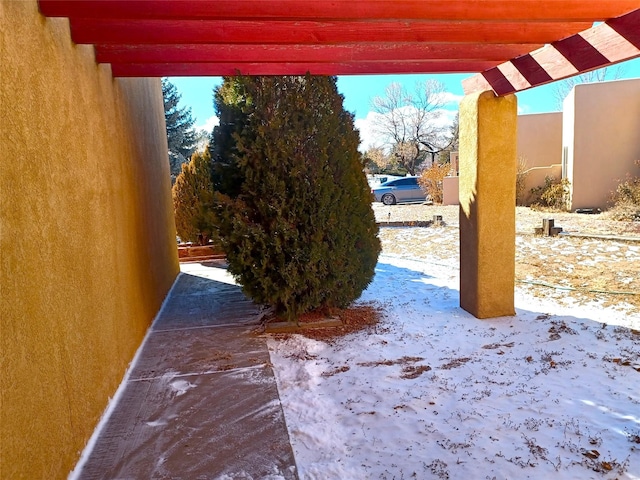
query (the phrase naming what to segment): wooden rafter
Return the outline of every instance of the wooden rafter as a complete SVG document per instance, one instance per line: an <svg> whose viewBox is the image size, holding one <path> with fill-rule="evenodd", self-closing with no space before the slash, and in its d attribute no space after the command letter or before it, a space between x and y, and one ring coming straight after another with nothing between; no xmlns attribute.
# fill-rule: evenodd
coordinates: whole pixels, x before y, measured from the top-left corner
<svg viewBox="0 0 640 480"><path fill-rule="evenodd" d="M202 63L197 65L197 71L203 76L228 76L240 74L247 75L303 75L308 72L314 75L332 75L337 71L344 75L370 75L378 73L382 70L387 74L397 73L401 74L429 72L436 73L466 73L482 70L493 66L497 62L483 61L467 61L463 62L447 61L408 61L406 62L351 62L337 63L333 62L315 63L296 62L292 63L279 62L275 63L255 62ZM112 64L113 75L123 77L158 76L193 76L194 63L170 63L166 64L144 63L142 64Z"/></svg>
<svg viewBox="0 0 640 480"><path fill-rule="evenodd" d="M40 0L40 7L43 15L68 17L138 19L240 19L339 20L403 20L474 21L512 21L523 22L536 21L540 22L555 21L563 22L605 20L637 8L637 0L452 0L333 0L329 1L315 0L192 0Z"/></svg>
<svg viewBox="0 0 640 480"><path fill-rule="evenodd" d="M77 43L108 44L256 44L299 44L380 43L408 42L429 43L508 43L537 44L549 42L589 27L592 23L518 23L492 22L452 23L429 21L386 21L366 22L354 21L332 22L302 21L253 21L225 20L205 21L183 20L108 20L79 18L71 22L72 39Z"/></svg>
<svg viewBox="0 0 640 480"><path fill-rule="evenodd" d="M492 90L498 95L506 95L627 60L640 57L640 8L619 17L612 19L585 31L554 42L529 54L518 57L491 68L463 81L463 88L467 94L479 91Z"/></svg>
<svg viewBox="0 0 640 480"><path fill-rule="evenodd" d="M455 61L459 60L492 61L501 62L506 58L510 58L527 53L532 49L543 46L532 44L469 44L446 43L441 44L407 43L398 42L391 44L365 44L353 43L322 45L281 44L275 45L256 44L240 45L183 44L175 45L152 44L148 45L111 45L103 44L96 46L96 60L101 63L158 63L231 62L294 63L302 59L309 63L372 62L390 61L401 62L405 61L444 60Z"/></svg>
<svg viewBox="0 0 640 480"><path fill-rule="evenodd" d="M626 23L610 20L638 7L638 0L279 0L38 0L43 15L68 17L73 41L94 45L98 62L111 64L115 76L226 75L238 72L249 74L296 74L308 71L318 74L361 74L470 72L487 71L487 77L499 77L496 72L521 68L535 82L548 80L544 73L534 68L541 45L549 43L559 46L556 53L573 60L573 70L589 69L605 60L582 53L593 44L586 34L579 38L574 35L589 29L594 21L606 20L614 33L634 45L635 34Z"/></svg>

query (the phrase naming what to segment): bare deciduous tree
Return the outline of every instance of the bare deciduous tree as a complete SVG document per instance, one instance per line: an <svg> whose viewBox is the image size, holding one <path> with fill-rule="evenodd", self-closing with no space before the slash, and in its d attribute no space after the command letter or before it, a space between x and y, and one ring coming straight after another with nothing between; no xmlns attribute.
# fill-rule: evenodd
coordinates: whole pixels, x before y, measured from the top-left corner
<svg viewBox="0 0 640 480"><path fill-rule="evenodd" d="M397 83L390 84L387 88L384 97L376 97L372 99L372 110L377 113L374 128L386 147L398 160L398 164L403 167L412 175L416 174L416 169L427 157L433 162L436 154L449 146L452 140L449 136L447 127L442 124L443 107L448 103L444 84L435 80L428 80L423 82L418 82L413 92L409 92L401 85Z"/></svg>
<svg viewBox="0 0 640 480"><path fill-rule="evenodd" d="M601 82L620 79L624 74L624 67L620 65L613 68L607 67L601 69L595 70L563 80L554 84L553 96L556 108L562 110L564 100L574 87L579 84Z"/></svg>

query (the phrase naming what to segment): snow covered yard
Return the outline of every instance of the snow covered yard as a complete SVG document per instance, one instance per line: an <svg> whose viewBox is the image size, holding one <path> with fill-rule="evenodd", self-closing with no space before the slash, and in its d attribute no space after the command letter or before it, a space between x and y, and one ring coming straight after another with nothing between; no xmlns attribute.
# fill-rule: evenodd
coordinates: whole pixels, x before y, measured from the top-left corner
<svg viewBox="0 0 640 480"><path fill-rule="evenodd" d="M550 478L567 479L608 478L640 479L640 312L635 306L625 306L623 297L607 303L602 299L521 283L516 290L517 316L478 321L459 307L459 271L457 253L457 229L449 228L382 229L383 252L373 281L360 300L383 307L383 319L373 328L328 341L318 341L299 335L273 336L267 341L301 479L479 479ZM536 246L549 257L548 239L532 238L528 241L519 240L518 249L530 259ZM631 263L640 263L640 245L624 245L609 252ZM577 265L604 253L587 242L571 255L584 255ZM638 291L638 278L623 279L628 290Z"/></svg>

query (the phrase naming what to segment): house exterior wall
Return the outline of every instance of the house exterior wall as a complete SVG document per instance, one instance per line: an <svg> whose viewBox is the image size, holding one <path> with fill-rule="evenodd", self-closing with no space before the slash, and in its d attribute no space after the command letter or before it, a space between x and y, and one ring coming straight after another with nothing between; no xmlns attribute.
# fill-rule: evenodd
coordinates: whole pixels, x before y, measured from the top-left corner
<svg viewBox="0 0 640 480"><path fill-rule="evenodd" d="M443 205L459 205L459 152L451 152L449 159L451 170L448 176L443 179Z"/></svg>
<svg viewBox="0 0 640 480"><path fill-rule="evenodd" d="M527 173L524 190L523 198L518 200L519 204L528 205L531 199L531 189L543 185L546 176L561 178L563 114L560 112L538 114L518 115L517 120L517 157L525 160ZM458 177L447 177L443 183L444 205L453 205L458 204Z"/></svg>
<svg viewBox="0 0 640 480"><path fill-rule="evenodd" d="M640 158L640 79L616 81L577 85L564 102L565 124L573 122L573 132L565 131L563 138L563 146L567 152L568 160L567 176L571 184L571 208L606 208L612 192L625 175L635 171L634 162Z"/></svg>
<svg viewBox="0 0 640 480"><path fill-rule="evenodd" d="M443 205L459 205L459 176L451 176L443 178Z"/></svg>
<svg viewBox="0 0 640 480"><path fill-rule="evenodd" d="M0 0L0 103L4 115L0 123L0 245L1 249L0 310L0 396L0 470L2 478L20 479L67 478L91 434L179 271L171 199L160 79L113 80L109 66L97 66L91 46L77 46L71 43L67 19L47 19L39 14L36 0Z"/></svg>
<svg viewBox="0 0 640 480"><path fill-rule="evenodd" d="M562 177L570 180L570 189L573 189L574 169L574 148L575 144L573 140L575 136L575 89L572 89L563 102L563 140ZM568 207L571 211L571 202Z"/></svg>
<svg viewBox="0 0 640 480"><path fill-rule="evenodd" d="M519 115L518 120L517 146L518 156L524 163L523 167L526 172L523 195L519 200L519 204L528 205L531 200L531 189L543 185L547 176L561 178L563 116L561 112Z"/></svg>

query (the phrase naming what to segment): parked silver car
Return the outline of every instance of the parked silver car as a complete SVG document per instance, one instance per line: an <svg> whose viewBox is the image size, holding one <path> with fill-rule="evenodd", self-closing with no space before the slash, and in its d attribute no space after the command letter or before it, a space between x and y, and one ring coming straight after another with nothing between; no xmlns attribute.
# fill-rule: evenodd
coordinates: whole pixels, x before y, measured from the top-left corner
<svg viewBox="0 0 640 480"><path fill-rule="evenodd" d="M393 205L397 203L404 202L425 201L426 195L418 183L418 177L413 176L391 180L386 182L377 187L372 188L371 192L376 202L381 202L386 205Z"/></svg>

